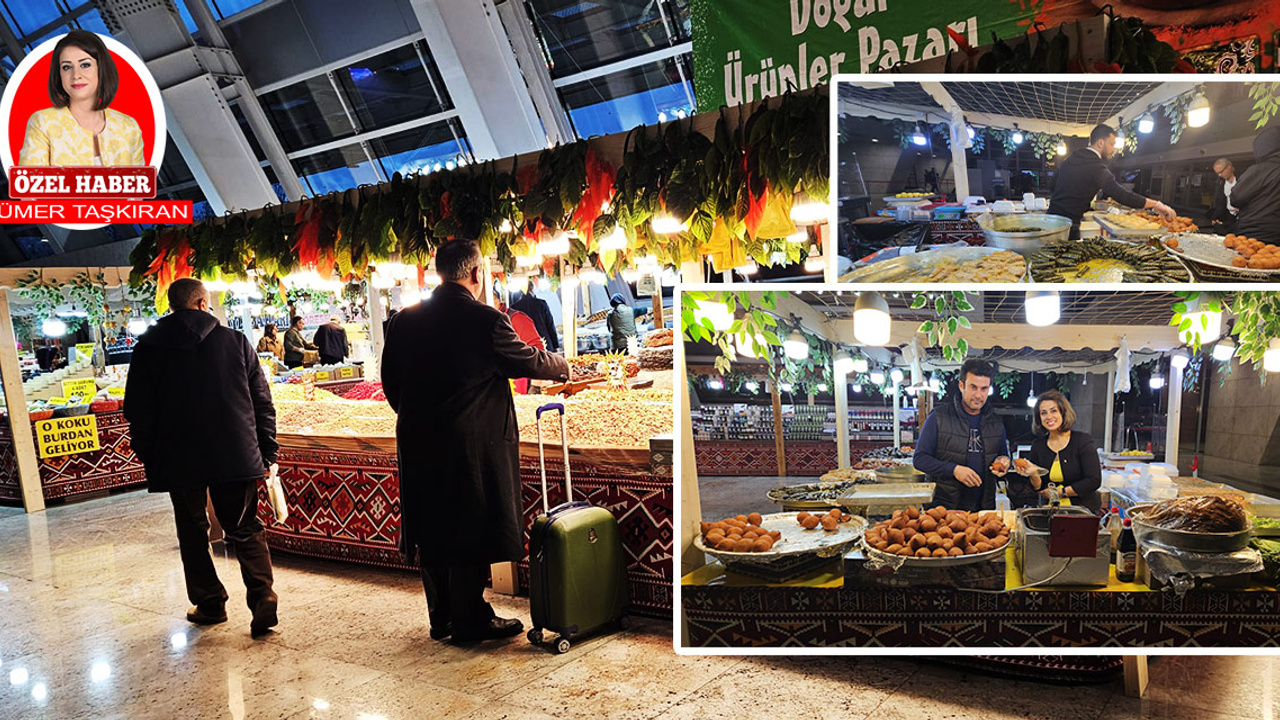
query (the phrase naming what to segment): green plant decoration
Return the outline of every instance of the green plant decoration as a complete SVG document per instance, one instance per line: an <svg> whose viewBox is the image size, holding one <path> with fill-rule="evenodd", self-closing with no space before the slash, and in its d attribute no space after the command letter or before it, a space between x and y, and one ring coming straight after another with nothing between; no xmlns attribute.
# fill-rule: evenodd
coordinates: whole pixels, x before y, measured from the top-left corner
<svg viewBox="0 0 1280 720"><path fill-rule="evenodd" d="M1008 371L1004 372L1000 372L993 378L993 382L1001 399L1008 399L1015 389L1021 377L1021 373L1016 371Z"/></svg>
<svg viewBox="0 0 1280 720"><path fill-rule="evenodd" d="M1273 338L1280 338L1280 294L1263 292L1242 292L1235 295L1231 303L1231 310L1236 317L1232 332L1236 339L1236 357L1242 364L1251 363L1261 379L1265 380L1267 373L1262 371L1263 356Z"/></svg>
<svg viewBox="0 0 1280 720"><path fill-rule="evenodd" d="M1201 331L1207 329L1207 317L1201 316L1200 326L1196 327L1192 319L1183 315L1189 311L1191 303L1199 301L1199 310L1215 312L1223 312L1223 305L1217 295L1198 291L1176 291L1174 294L1177 299L1171 306L1172 314L1169 324L1178 328L1179 334L1187 337L1189 347L1193 353L1198 353L1201 348Z"/></svg>
<svg viewBox="0 0 1280 720"><path fill-rule="evenodd" d="M936 315L934 319L922 322L917 331L926 335L930 346L940 347L943 356L947 361L960 362L967 356L969 347L967 340L956 336L959 329L971 329L971 323L962 313L973 311L974 307L967 299L965 291L956 290L936 293L917 292L914 296L911 305L912 309L923 309L931 305Z"/></svg>
<svg viewBox="0 0 1280 720"><path fill-rule="evenodd" d="M1249 117L1249 122L1254 123L1254 130L1262 130L1280 111L1280 89L1275 83L1265 82L1247 83L1249 97L1253 100L1253 114Z"/></svg>

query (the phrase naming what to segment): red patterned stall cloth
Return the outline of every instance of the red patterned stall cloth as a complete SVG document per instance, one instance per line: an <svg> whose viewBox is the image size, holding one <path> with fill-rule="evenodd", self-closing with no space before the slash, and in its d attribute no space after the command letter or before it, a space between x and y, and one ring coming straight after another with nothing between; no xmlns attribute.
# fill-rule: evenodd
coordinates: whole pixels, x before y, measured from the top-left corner
<svg viewBox="0 0 1280 720"><path fill-rule="evenodd" d="M684 584L681 599L688 623L689 643L696 647L879 647L902 648L953 647L1203 647L1216 648L1280 646L1277 618L1280 594L1272 590L1194 590L1180 597L1170 592L1042 590L992 594L941 588L824 588L769 586L728 587Z"/></svg>
<svg viewBox="0 0 1280 720"><path fill-rule="evenodd" d="M410 568L398 551L401 514L396 456L373 444L342 438L342 449L294 446L285 437L277 459L291 514L283 526L274 524L264 489L259 493L259 514L267 528L267 543L274 549L311 556L390 567ZM584 499L612 511L618 520L627 558L631 589L631 611L669 616L672 606L672 479L575 460L571 465L576 500ZM522 458L521 475L526 531L542 508L540 477L536 459ZM519 563L518 581L522 592L528 590L528 563ZM562 464L548 459L548 470L552 478L563 478ZM552 495L553 505L563 500L563 486L558 483Z"/></svg>
<svg viewBox="0 0 1280 720"><path fill-rule="evenodd" d="M944 245L962 241L971 246L985 246L985 236L981 229L975 221L966 218L957 220L934 220L930 222L931 236L931 242L936 245Z"/></svg>
<svg viewBox="0 0 1280 720"><path fill-rule="evenodd" d="M700 440L694 442L698 473L707 476L774 476L777 472L775 445L773 441L714 441ZM819 476L838 467L837 447L834 441L790 441L785 443L786 467L788 476ZM884 442L856 440L850 440L850 458L858 458L870 450L885 446Z"/></svg>
<svg viewBox="0 0 1280 720"><path fill-rule="evenodd" d="M63 456L39 459L38 464L45 500L66 499L93 492L145 485L145 471L132 450L128 423L120 411L95 413L99 437L100 450ZM21 503L12 433L8 423L0 423L0 504Z"/></svg>

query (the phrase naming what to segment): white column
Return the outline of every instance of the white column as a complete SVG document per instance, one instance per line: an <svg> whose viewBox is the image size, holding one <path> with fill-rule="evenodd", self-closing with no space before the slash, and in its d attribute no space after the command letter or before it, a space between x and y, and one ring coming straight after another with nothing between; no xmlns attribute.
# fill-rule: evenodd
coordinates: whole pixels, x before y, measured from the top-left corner
<svg viewBox="0 0 1280 720"><path fill-rule="evenodd" d="M45 507L39 470L36 447L31 421L28 414L24 389L22 383L16 338L14 332L7 290L0 289L0 382L3 386L9 421L14 442L19 484L26 512L31 513L43 511Z"/></svg>
<svg viewBox="0 0 1280 720"><path fill-rule="evenodd" d="M370 326L369 336L372 347L374 365L379 369L379 373L372 378L368 376L368 367L366 364L366 380L377 380L380 376L380 363L384 342L383 323L385 317L380 290L374 287L371 276L367 282L367 304Z"/></svg>
<svg viewBox="0 0 1280 720"><path fill-rule="evenodd" d="M1111 453L1113 445L1114 405L1114 400L1116 377L1116 370L1113 363L1107 374L1107 384L1105 412L1105 432L1104 453Z"/></svg>
<svg viewBox="0 0 1280 720"><path fill-rule="evenodd" d="M576 277L568 281L562 273L561 288L561 310L565 357L570 358L576 357L577 353L576 313L577 306L576 293L577 282Z"/></svg>
<svg viewBox="0 0 1280 720"><path fill-rule="evenodd" d="M901 426L899 409L901 405L901 400L902 390L900 384L894 382L893 391L893 411L892 415L893 423L894 449L901 449Z"/></svg>
<svg viewBox="0 0 1280 720"><path fill-rule="evenodd" d="M850 466L849 429L848 424L848 383L846 374L833 370L835 385L836 440L837 444L838 467L842 469Z"/></svg>
<svg viewBox="0 0 1280 720"><path fill-rule="evenodd" d="M1180 438L1180 424L1181 419L1183 370L1170 363L1169 379L1166 388L1168 394L1165 462L1176 466L1178 462L1178 449Z"/></svg>

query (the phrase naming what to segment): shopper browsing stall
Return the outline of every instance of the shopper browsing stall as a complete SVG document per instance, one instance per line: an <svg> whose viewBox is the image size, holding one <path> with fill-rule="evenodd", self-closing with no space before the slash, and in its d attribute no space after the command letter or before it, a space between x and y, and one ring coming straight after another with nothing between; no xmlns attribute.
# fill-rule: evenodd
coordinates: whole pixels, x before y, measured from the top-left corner
<svg viewBox="0 0 1280 720"><path fill-rule="evenodd" d="M1239 209L1236 230L1237 235L1255 238L1265 243L1280 243L1280 127L1270 127L1258 134L1253 143L1254 155L1257 162L1242 173L1232 191L1231 202Z"/></svg>
<svg viewBox="0 0 1280 720"><path fill-rule="evenodd" d="M341 363L349 355L349 346L346 332L337 316L331 316L328 322L319 327L313 337L314 346L318 351L321 364L330 365Z"/></svg>
<svg viewBox="0 0 1280 720"><path fill-rule="evenodd" d="M961 366L958 382L959 392L950 403L944 399L923 423L913 459L913 467L929 476L929 481L936 484L932 505L974 511L995 508L995 478L990 469L996 458L1007 454L1007 436L1002 422L995 414L988 401L994 369L985 360L970 359Z"/></svg>
<svg viewBox="0 0 1280 720"><path fill-rule="evenodd" d="M1231 194L1238 180L1233 162L1227 158L1219 158L1213 165L1214 172L1219 178L1209 216L1214 231L1220 233L1233 232L1235 228L1238 209L1231 202Z"/></svg>
<svg viewBox="0 0 1280 720"><path fill-rule="evenodd" d="M519 479L518 431L509 378L569 379L569 367L562 357L535 349L519 339L505 314L478 301L486 278L477 244L455 240L442 245L436 256L436 268L444 281L428 301L403 310L389 324L381 366L383 386L388 401L397 414L397 440L402 518L401 549L407 556L419 555L433 638L460 642L509 637L523 630L520 620L497 617L482 595L491 563L521 560L525 555Z"/></svg>
<svg viewBox="0 0 1280 720"><path fill-rule="evenodd" d="M556 324L547 302L535 296L530 287L527 292L514 291L511 296L511 308L525 314L531 319L543 341L545 349L555 352L561 349L556 329Z"/></svg>
<svg viewBox="0 0 1280 720"><path fill-rule="evenodd" d="M284 353L283 345L277 333L277 327L273 324L267 324L264 329L264 335L259 341L257 348L257 353L270 353L279 358L283 359Z"/></svg>
<svg viewBox="0 0 1280 720"><path fill-rule="evenodd" d="M1121 187L1106 164L1115 152L1116 131L1105 124L1096 126L1090 135L1089 146L1073 153L1059 166L1056 181L1050 202L1049 213L1069 218L1073 222L1070 239L1077 240L1080 236L1080 223L1098 193L1102 192L1117 202L1135 208L1152 209L1172 220L1177 214L1162 202L1145 197Z"/></svg>
<svg viewBox="0 0 1280 720"><path fill-rule="evenodd" d="M1061 497L1070 500L1071 504L1085 507L1097 514L1100 510L1100 500L1097 491L1101 484L1101 466L1095 442L1089 434L1073 429L1076 419L1076 414L1066 397L1057 391L1048 391L1038 396L1032 416L1033 431L1039 436L1024 457L1037 468L1048 469L1048 477L1043 477L1035 470L1026 478L1010 472L1008 493L1013 507L1035 507L1056 490Z"/></svg>

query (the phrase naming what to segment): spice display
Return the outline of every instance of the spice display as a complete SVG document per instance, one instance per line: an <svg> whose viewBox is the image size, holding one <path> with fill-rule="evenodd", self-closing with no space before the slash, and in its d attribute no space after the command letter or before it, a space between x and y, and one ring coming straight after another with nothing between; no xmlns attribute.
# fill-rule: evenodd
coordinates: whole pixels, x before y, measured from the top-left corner
<svg viewBox="0 0 1280 720"><path fill-rule="evenodd" d="M671 370L674 365L674 345L662 346L664 347L641 348L639 354L639 365L642 370Z"/></svg>
<svg viewBox="0 0 1280 720"><path fill-rule="evenodd" d="M652 331L645 336L643 346L647 348L652 348L670 346L674 343L674 331L669 328L665 328Z"/></svg>

